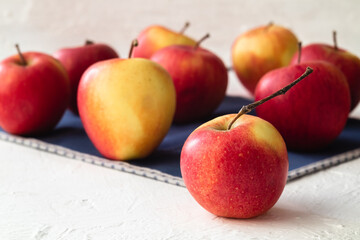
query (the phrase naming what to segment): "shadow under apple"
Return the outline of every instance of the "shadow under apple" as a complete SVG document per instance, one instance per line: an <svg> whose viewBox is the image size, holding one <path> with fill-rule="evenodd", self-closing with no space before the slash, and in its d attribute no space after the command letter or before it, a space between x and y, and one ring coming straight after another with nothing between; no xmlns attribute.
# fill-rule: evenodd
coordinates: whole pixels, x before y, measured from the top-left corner
<svg viewBox="0 0 360 240"><path fill-rule="evenodd" d="M310 233L318 232L319 229L332 231L330 230L335 226L339 226L339 223L335 220L318 215L306 210L303 208L300 210L299 206L294 207L288 206L280 206L276 205L266 213L257 217L249 219L233 219L217 217L216 216L215 221L220 222L222 226L225 226L240 232L243 234L252 234L257 231L262 237L268 236L276 239L276 235L299 236L299 229L304 229Z"/></svg>

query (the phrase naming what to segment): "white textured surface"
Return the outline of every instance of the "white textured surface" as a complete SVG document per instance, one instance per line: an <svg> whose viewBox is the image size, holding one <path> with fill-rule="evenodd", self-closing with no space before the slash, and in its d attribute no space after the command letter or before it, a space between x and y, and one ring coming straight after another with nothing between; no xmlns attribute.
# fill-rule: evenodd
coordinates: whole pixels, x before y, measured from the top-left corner
<svg viewBox="0 0 360 240"><path fill-rule="evenodd" d="M305 177L286 185L285 190L278 203L265 215L249 220L239 220L218 218L203 210L192 198L185 188L175 186L97 166L43 152L11 143L0 141L0 151L3 157L0 162L0 239L136 239L341 239L360 239L360 179L358 175L360 168L360 159Z"/></svg>
<svg viewBox="0 0 360 240"><path fill-rule="evenodd" d="M31 149L11 143L0 141L0 239L77 239L274 239L360 239L360 177L360 159L323 171L288 184L280 200L272 210L265 215L251 220L236 220L217 218L203 210L192 198L186 189L163 183ZM303 43L320 42L331 43L331 30L337 30L339 45L360 57L360 29L357 25L360 21L360 0L339 1L335 0L308 0L296 1L276 0L268 1L222 0L173 1L159 0L148 1L86 0L67 0L57 1L35 0L0 0L0 60L15 53L14 43L20 43L23 52L32 50L52 53L62 47L82 44L86 38L111 44L123 57L127 54L130 41L145 27L152 23L162 24L174 29L180 29L185 21L190 21L192 25L186 32L197 40L209 31L212 36L202 45L218 54L226 64L230 65L230 48L237 35L253 27L267 23L271 20L292 29ZM249 96L231 72L228 94ZM360 106L353 115L360 116Z"/></svg>

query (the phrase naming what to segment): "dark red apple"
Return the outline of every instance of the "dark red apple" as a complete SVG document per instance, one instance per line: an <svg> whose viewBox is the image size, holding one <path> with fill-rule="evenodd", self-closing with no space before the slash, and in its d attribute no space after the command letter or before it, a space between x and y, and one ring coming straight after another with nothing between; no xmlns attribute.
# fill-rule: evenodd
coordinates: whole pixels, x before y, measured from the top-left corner
<svg viewBox="0 0 360 240"><path fill-rule="evenodd" d="M326 61L333 64L339 68L344 74L348 82L350 88L351 100L351 111L356 107L360 100L360 59L353 54L343 49L338 48L337 45L333 46L325 44L311 44L302 48L301 52L300 61L302 63L306 63L307 61L320 60ZM297 64L298 60L298 53L296 53L291 61L291 64Z"/></svg>
<svg viewBox="0 0 360 240"><path fill-rule="evenodd" d="M257 115L273 124L280 132L289 148L295 150L316 150L326 146L332 142L341 132L345 126L350 109L350 93L348 84L344 75L339 69L332 64L322 61L313 61L281 68L274 70L264 75L259 82L255 91L255 99L258 100L263 98L280 88L288 84L290 79L300 76L308 65L313 69L313 73L305 80L298 84L296 88L292 89L284 95L273 99L256 108Z"/></svg>
<svg viewBox="0 0 360 240"><path fill-rule="evenodd" d="M225 97L228 80L228 75L226 67L220 58L211 52L198 46L190 46L174 45L161 49L154 53L151 59L164 67L168 71L172 78L176 89L176 110L174 118L175 122L180 123L189 122L201 119L210 115L219 105Z"/></svg>

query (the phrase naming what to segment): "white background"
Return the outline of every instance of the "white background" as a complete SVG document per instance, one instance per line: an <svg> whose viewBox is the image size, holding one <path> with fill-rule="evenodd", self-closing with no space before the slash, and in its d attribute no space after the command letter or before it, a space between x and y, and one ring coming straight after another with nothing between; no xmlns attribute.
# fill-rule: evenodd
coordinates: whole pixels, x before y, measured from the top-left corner
<svg viewBox="0 0 360 240"><path fill-rule="evenodd" d="M360 57L360 1L356 0L306 0L298 1L276 0L269 1L265 0L250 1L240 0L153 0L149 1L131 0L59 0L55 1L39 0L0 0L0 60L15 53L14 43L19 43L23 51L39 51L51 54L61 48L65 47L82 45L86 39L110 44L122 56L127 56L131 40L137 37L141 30L152 24L160 24L174 30L180 30L186 21L192 22L186 33L195 39L199 39L208 32L212 36L201 45L212 51L221 57L226 65L230 66L231 46L238 35L252 28L272 22L290 28L305 45L309 43L320 42L332 44L332 31L336 30L338 34L338 45ZM227 94L249 96L232 72Z"/></svg>

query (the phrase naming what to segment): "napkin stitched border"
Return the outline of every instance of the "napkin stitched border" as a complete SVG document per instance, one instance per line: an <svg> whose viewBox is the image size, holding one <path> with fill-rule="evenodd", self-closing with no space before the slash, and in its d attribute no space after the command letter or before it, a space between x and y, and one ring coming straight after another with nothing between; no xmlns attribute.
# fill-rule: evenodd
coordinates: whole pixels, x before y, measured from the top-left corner
<svg viewBox="0 0 360 240"><path fill-rule="evenodd" d="M81 161L95 165L112 169L144 177L158 181L182 187L186 187L182 178L174 176L149 168L136 166L127 162L110 160L103 158L83 153L66 148L57 145L46 143L36 139L17 136L2 132L0 132L0 139L7 142L14 143L42 151L72 159ZM289 182L314 173L355 159L360 157L360 148L359 148L345 152L305 166L289 171L287 181Z"/></svg>

